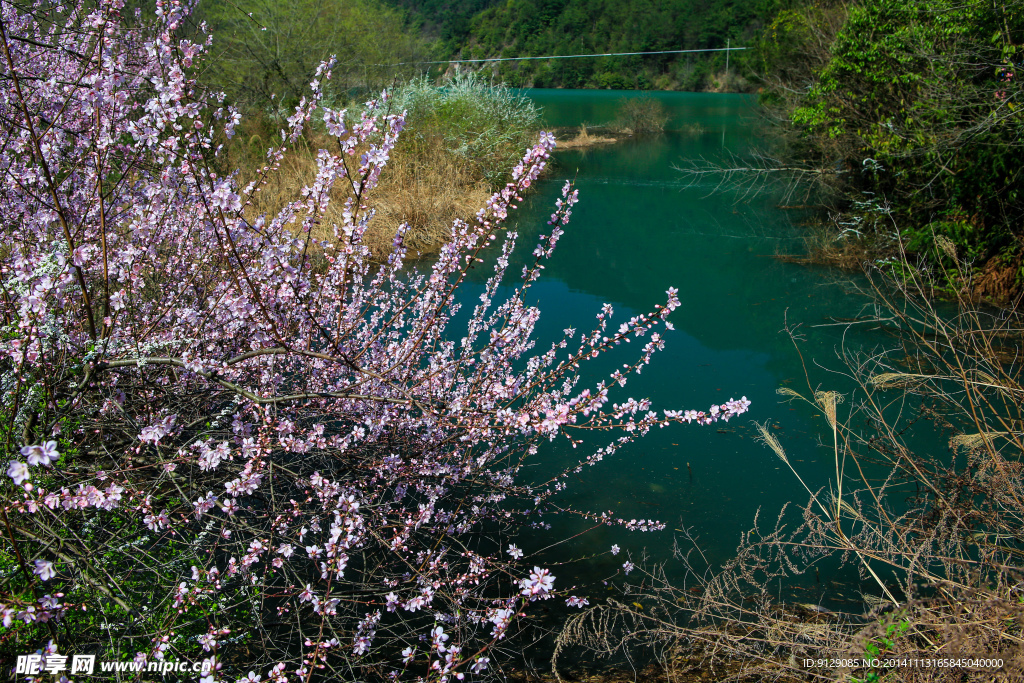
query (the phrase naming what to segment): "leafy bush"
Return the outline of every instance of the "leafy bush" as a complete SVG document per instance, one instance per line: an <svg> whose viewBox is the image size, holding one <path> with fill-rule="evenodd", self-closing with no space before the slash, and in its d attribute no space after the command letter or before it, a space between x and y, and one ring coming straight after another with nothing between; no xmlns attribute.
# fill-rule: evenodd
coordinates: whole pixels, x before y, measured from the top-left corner
<svg viewBox="0 0 1024 683"><path fill-rule="evenodd" d="M803 135L804 151L839 188L848 201L869 197L891 204L899 227L914 248L930 243L936 231L949 237L978 257L979 263L1015 252L1024 234L1024 196L1021 192L1020 150L1024 141L1020 80L1015 72L1024 53L1014 38L1023 28L1024 6L1020 2L998 3L869 0L840 9L812 7L782 13L771 29L782 36L771 45L794 39L815 58L797 58L811 73L785 63L796 50L780 46L772 53L784 82L775 95L789 103L791 120Z"/></svg>
<svg viewBox="0 0 1024 683"><path fill-rule="evenodd" d="M661 102L649 96L644 95L637 97L620 99L612 129L633 134L646 134L662 132L668 117Z"/></svg>

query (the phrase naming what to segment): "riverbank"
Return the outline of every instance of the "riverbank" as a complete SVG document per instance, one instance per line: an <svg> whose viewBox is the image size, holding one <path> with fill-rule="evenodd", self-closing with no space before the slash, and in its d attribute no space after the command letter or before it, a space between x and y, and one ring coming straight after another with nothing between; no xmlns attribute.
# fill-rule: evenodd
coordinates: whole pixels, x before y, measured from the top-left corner
<svg viewBox="0 0 1024 683"><path fill-rule="evenodd" d="M972 297L1002 306L1016 306L1024 292L1024 195L1019 190L1022 171L1020 148L1024 140L1023 91L1018 74L1022 50L1016 38L1024 28L1024 2L950 4L909 1L870 0L822 6L804 2L780 14L763 49L767 104L774 108L782 139L788 139L788 151L776 155L803 181L817 183L818 197L831 218L814 245L815 258L824 262L849 261L853 252L861 252L870 265L886 267L906 254L936 291L961 291L963 283L949 279L967 262Z"/></svg>
<svg viewBox="0 0 1024 683"><path fill-rule="evenodd" d="M824 266L850 272L862 272L865 268L891 271L893 264L907 262L911 238L899 237L893 229L885 233L869 231L865 234L852 234L837 224L839 217L823 218L806 222L802 253L781 253L776 256L781 261L803 265ZM1024 296L1024 258L1016 253L998 254L980 262L973 263L964 271L942 264L915 261L912 268L927 286L932 295L940 299L963 297L976 304L982 304L1002 309L1015 309ZM955 262L960 257L955 244L947 242L947 252L938 249L940 254ZM937 243L942 243L943 239L940 235Z"/></svg>
<svg viewBox="0 0 1024 683"><path fill-rule="evenodd" d="M391 94L390 110L406 112L405 128L389 156L376 191L366 204L375 215L362 238L375 260L384 261L393 252L395 235L401 224L409 224L403 239L409 257L421 257L437 253L451 238L454 220L470 221L492 194L508 182L524 151L536 143L540 127L539 110L529 99L501 85L488 84L469 73L439 88L422 79L402 83ZM276 216L306 187L315 183L321 150L338 146L321 122L313 121L307 134L287 149L279 164L283 172L271 175L246 207L247 216L254 221L261 215ZM223 170L238 168L241 185L265 176L265 146L274 142L281 120L259 111L246 112L233 138L227 142ZM331 201L312 230L314 239L334 241L334 226L344 224L345 202L358 194L350 179L336 184L331 193ZM371 138L353 148L351 157L358 160L379 142ZM363 105L353 102L349 107L349 126L356 120ZM354 164L346 172L353 173L359 166Z"/></svg>
<svg viewBox="0 0 1024 683"><path fill-rule="evenodd" d="M492 191L479 169L459 155L451 153L442 138L427 135L409 142L403 139L391 153L386 173L382 174L376 193L365 204L375 214L361 239L376 261L384 261L393 250L396 231L404 223L409 224L403 240L411 258L435 254L451 237L451 226L456 219L470 220L479 208L485 204ZM314 184L318 170L317 149L330 149L333 141L324 133L310 132L305 139L306 143L288 150L280 163L283 172L271 176L247 207L247 214L253 222L260 215L275 216L292 202L302 188ZM345 202L354 197L353 187L345 181L333 187L331 201L313 229L313 239L335 241L334 226L344 224ZM239 178L243 185L260 175L260 166L242 164ZM369 149L366 145L355 149L360 156Z"/></svg>

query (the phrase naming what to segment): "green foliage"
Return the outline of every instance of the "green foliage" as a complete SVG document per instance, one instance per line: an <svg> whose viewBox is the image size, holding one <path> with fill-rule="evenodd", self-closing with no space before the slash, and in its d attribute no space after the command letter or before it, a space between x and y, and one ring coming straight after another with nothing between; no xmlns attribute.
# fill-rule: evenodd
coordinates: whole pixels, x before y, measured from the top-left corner
<svg viewBox="0 0 1024 683"><path fill-rule="evenodd" d="M254 0L240 4L227 0L213 0L199 4L199 19L206 20L216 38L211 68L204 77L208 84L227 93L231 99L262 108L290 113L301 96L306 93L319 63L333 54L338 57L332 85L340 91L360 87L378 90L402 74L401 68L386 65L426 58L424 43L409 26L404 13L374 0L297 0L285 3L274 0Z"/></svg>
<svg viewBox="0 0 1024 683"><path fill-rule="evenodd" d="M879 660L895 650L897 640L907 635L910 629L911 623L909 618L901 616L888 616L879 621L882 633L865 644L863 659L868 660ZM894 670L888 670L878 667L872 667L861 677L851 676L850 683L876 683L891 678L898 673Z"/></svg>
<svg viewBox="0 0 1024 683"><path fill-rule="evenodd" d="M800 92L805 91L807 82L816 80L818 72L826 65L831 56L830 46L846 15L846 8L840 0L818 2L781 10L758 36L755 48L750 57L753 69L766 77L769 82L784 86L762 90L762 98L766 103L780 104L791 89Z"/></svg>
<svg viewBox="0 0 1024 683"><path fill-rule="evenodd" d="M752 3L733 0L507 0L498 3L493 0L391 0L421 16L426 24L440 20L441 54L474 58L608 53L717 48L748 43L787 0L761 0ZM705 89L711 85L710 74L725 70L726 56L722 53L513 62L503 63L498 67L503 80L515 86L630 89ZM743 52L733 52L729 60L732 71L745 69Z"/></svg>
<svg viewBox="0 0 1024 683"><path fill-rule="evenodd" d="M912 230L907 231L907 249L913 252L929 252L934 262L947 258L942 249L936 245L936 237L947 237L954 246L959 259L963 258L971 262L977 262L985 257L984 242L993 238L982 233L981 228L965 217L953 214L940 217L936 220ZM1006 237L1003 235L994 235L995 238Z"/></svg>
<svg viewBox="0 0 1024 683"><path fill-rule="evenodd" d="M937 234L950 238L962 256L981 262L1014 249L1024 235L1024 197L1021 193L1021 147L1024 142L1024 119L1021 115L1019 78L1014 73L1024 55L1022 47L1012 41L1024 31L1024 2L989 3L978 0L866 0L831 12L843 20L828 47L826 60L815 70L811 87L793 103L790 116L822 167L844 171L843 190L851 197L864 192L889 201L910 250L925 251ZM761 51L767 62L780 63L820 39L824 13L831 11L815 6L779 13L771 25L771 39ZM793 93L802 85L780 68L779 72Z"/></svg>
<svg viewBox="0 0 1024 683"><path fill-rule="evenodd" d="M452 47L457 46L469 36L471 18L480 12L501 2L503 0L392 0L391 4L409 10L426 35L440 40L442 44Z"/></svg>

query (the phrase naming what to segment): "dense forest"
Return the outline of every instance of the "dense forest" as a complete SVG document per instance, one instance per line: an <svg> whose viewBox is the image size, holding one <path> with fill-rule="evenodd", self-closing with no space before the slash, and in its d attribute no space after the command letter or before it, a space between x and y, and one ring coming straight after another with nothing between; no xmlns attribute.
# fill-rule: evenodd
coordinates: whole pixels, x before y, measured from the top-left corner
<svg viewBox="0 0 1024 683"><path fill-rule="evenodd" d="M198 5L197 19L207 22L217 37L206 80L238 100L264 106L296 103L320 57L333 52L339 58L336 74L348 85L372 90L423 72L437 78L446 68L428 63L437 60L710 49L755 47L763 30L790 2L786 0L675 0L654 3L644 0L408 0L304 0L286 5L268 0L239 5L225 0L213 0ZM725 52L701 52L621 57L510 61L488 67L508 85L542 87L734 91L756 88L753 66L755 50L734 50L727 60Z"/></svg>
<svg viewBox="0 0 1024 683"><path fill-rule="evenodd" d="M512 0L496 3L491 0L464 0L460 2L391 0L417 16L423 28L437 39L437 51L445 57L480 58L711 49L750 45L762 29L786 3L779 0L741 2L734 0L672 0L661 2L642 0ZM724 53L671 54L643 56L502 62L497 72L510 85L544 87L686 90L733 90L750 87L746 80L735 76L744 72L742 52L732 54L733 77L726 76Z"/></svg>
<svg viewBox="0 0 1024 683"><path fill-rule="evenodd" d="M501 4L502 0L388 0L390 5L407 10L415 25L427 36L432 39L439 39L443 42L452 42L449 46L457 48L469 35L471 19L477 14L491 7Z"/></svg>

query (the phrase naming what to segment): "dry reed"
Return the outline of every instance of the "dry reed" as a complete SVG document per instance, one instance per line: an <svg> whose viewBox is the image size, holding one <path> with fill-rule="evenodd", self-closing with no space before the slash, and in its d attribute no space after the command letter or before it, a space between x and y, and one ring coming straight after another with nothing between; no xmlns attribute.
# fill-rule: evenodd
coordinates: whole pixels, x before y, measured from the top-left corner
<svg viewBox="0 0 1024 683"><path fill-rule="evenodd" d="M485 203L490 194L487 184L474 166L446 151L441 140L429 139L419 142L415 148L400 142L392 154L369 208L375 210L375 216L363 239L375 258L385 259L392 250L394 236L400 224L408 222L410 227L405 237L405 244L412 256L433 254L449 239L454 218L469 219ZM316 150L337 145L328 135L312 133L308 144L289 150L281 162L283 172L272 176L253 199L247 211L251 220L262 214L274 215L296 197L301 189L313 182L317 171ZM335 185L330 204L321 216L312 237L318 240L333 239L333 225L341 224L345 201L353 196L351 186L343 182ZM244 185L257 172L254 164L243 167L239 181ZM293 225L301 225L301 213Z"/></svg>
<svg viewBox="0 0 1024 683"><path fill-rule="evenodd" d="M530 101L504 87L487 84L470 75L457 78L440 88L421 79L396 87L391 104L398 111L407 111L406 127L392 153L368 208L376 213L363 238L374 258L383 260L393 251L393 239L400 225L409 223L403 242L411 257L433 254L450 239L454 219L470 220L496 189L508 181L512 169L535 138L539 112ZM283 156L281 172L270 177L247 207L247 218L276 214L316 177L318 149L335 149L338 143L323 130L313 129ZM244 118L228 148L222 171L240 168L239 182L243 185L253 179L265 162L266 149L279 140L276 122L258 114ZM345 201L355 196L350 182L336 183L329 206L319 217L311 237L320 241L333 239L333 226L342 223ZM299 213L293 225L300 226L303 215ZM354 159L364 150L357 149Z"/></svg>
<svg viewBox="0 0 1024 683"><path fill-rule="evenodd" d="M579 128L577 134L573 137L558 141L558 147L561 149L585 149L596 146L614 143L618 141L617 138L599 135L591 135L587 124L582 124Z"/></svg>
<svg viewBox="0 0 1024 683"><path fill-rule="evenodd" d="M860 348L842 351L847 373L857 388L845 394L817 390L808 376L808 397L788 388L779 392L826 414L830 434L823 445L834 451L835 477L831 489L809 490L779 440L763 427L760 438L793 472L810 502L798 508L786 507L768 530L757 521L743 537L735 557L720 567L710 566L689 534L677 539L676 558L685 571L685 582L671 582L662 566L647 567L623 589L625 594L571 618L560 636L554 664L572 648L604 657L647 648L663 663L669 681L684 661L716 680L887 681L914 683L1023 680L1024 662L1024 408L1020 399L1024 389L1024 319L1014 310L990 311L974 306L968 267L942 274L946 281L960 282L955 311L933 304L930 281L904 257L894 279L877 270L869 272L877 317L898 339L891 347L866 354ZM848 612L833 611L799 599L800 579L826 559L857 568L864 583L861 604ZM951 447L944 453L908 440L909 427L930 424ZM1001 665L934 666L935 661L953 658L1001 660ZM863 665L864 658L920 662L891 667ZM846 667L805 666L805 660L860 662Z"/></svg>

